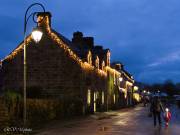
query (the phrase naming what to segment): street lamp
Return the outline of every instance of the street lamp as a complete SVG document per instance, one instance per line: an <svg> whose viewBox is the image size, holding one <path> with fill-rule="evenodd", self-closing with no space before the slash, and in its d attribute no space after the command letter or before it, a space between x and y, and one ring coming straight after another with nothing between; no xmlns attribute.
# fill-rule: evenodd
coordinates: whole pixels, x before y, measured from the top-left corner
<svg viewBox="0 0 180 135"><path fill-rule="evenodd" d="M140 88L138 86L134 86L134 91L136 91Z"/></svg>
<svg viewBox="0 0 180 135"><path fill-rule="evenodd" d="M36 27L38 28L34 28L32 32L32 36L33 40L37 43L41 40L43 33L40 28Z"/></svg>
<svg viewBox="0 0 180 135"><path fill-rule="evenodd" d="M119 81L122 82L123 80L122 76L121 78L120 76Z"/></svg>
<svg viewBox="0 0 180 135"><path fill-rule="evenodd" d="M27 114L26 110L27 112L26 107L26 97L27 81L27 67L26 52L26 31L28 20L32 17L33 17L33 21L37 24L40 23L35 20L35 15L39 13L38 12L34 12L32 13L28 16L27 17L28 13L29 9L30 9L35 6L40 6L42 9L44 13L45 11L45 9L43 5L39 3L34 3L30 5L27 9L25 13L24 22L24 64L23 62L24 68L24 76L23 80L24 78L23 92L24 90L23 95L24 102L23 106L24 104L23 111L23 121L25 126L26 124L26 118ZM40 27L36 26L38 27L34 28L31 35L33 39L36 42L34 43L38 43L41 40L43 33L40 29ZM41 21L43 21L44 18L40 20Z"/></svg>

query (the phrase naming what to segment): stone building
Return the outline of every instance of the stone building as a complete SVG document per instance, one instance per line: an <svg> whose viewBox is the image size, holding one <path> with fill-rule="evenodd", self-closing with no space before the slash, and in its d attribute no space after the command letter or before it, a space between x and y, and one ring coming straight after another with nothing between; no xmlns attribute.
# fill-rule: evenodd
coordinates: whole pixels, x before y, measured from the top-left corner
<svg viewBox="0 0 180 135"><path fill-rule="evenodd" d="M51 28L51 14L47 12L45 13L39 13L36 18L40 20L44 18L38 25L43 28L43 36L41 40L38 44L33 41L30 34L26 39L27 41L27 94L28 98L55 99L59 99L66 104L67 108L74 105L76 113L90 113L98 111L105 111L111 109L116 109L130 105L132 105L132 93L134 80L128 72L124 70L123 65L119 63L113 63L111 66L110 57L110 49L105 49L101 46L95 46L94 43L93 37L84 37L81 32L75 32L71 41ZM6 57L1 61L2 63L1 74L3 75L2 84L2 92L9 90L23 92L23 42Z"/></svg>
<svg viewBox="0 0 180 135"><path fill-rule="evenodd" d="M0 96L2 93L1 89L2 87L2 69L1 71L2 67L2 62L0 60Z"/></svg>

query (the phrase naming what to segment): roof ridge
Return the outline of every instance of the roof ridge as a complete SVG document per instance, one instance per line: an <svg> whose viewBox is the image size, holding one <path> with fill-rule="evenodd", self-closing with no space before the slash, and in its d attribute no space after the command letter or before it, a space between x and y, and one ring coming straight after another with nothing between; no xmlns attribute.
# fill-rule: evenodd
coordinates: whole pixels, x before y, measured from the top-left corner
<svg viewBox="0 0 180 135"><path fill-rule="evenodd" d="M13 56L16 56L20 51L24 49L24 39L15 49L2 59L1 61L7 60L13 58L15 57ZM27 43L26 46L30 45L28 44L32 39L32 38L30 34L25 38Z"/></svg>

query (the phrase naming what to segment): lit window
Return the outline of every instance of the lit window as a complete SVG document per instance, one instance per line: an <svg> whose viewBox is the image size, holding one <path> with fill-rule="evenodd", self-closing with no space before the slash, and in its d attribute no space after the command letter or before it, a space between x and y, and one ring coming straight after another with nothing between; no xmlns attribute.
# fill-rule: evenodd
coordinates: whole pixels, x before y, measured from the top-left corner
<svg viewBox="0 0 180 135"><path fill-rule="evenodd" d="M92 91L88 90L87 97L87 104L90 105L91 103L91 92Z"/></svg>
<svg viewBox="0 0 180 135"><path fill-rule="evenodd" d="M113 97L114 101L114 105L116 102L116 97L114 93Z"/></svg>
<svg viewBox="0 0 180 135"><path fill-rule="evenodd" d="M96 92L94 92L94 112L96 112L96 101L97 97Z"/></svg>
<svg viewBox="0 0 180 135"><path fill-rule="evenodd" d="M102 91L102 104L104 104L104 91Z"/></svg>

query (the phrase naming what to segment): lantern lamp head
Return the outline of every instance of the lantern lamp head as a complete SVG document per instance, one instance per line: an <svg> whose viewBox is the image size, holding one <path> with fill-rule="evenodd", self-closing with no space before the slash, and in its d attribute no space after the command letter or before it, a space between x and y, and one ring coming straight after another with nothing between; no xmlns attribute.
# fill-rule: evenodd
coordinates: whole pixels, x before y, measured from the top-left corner
<svg viewBox="0 0 180 135"><path fill-rule="evenodd" d="M43 34L42 30L38 27L34 28L31 35L32 35L33 40L37 43L41 40Z"/></svg>
<svg viewBox="0 0 180 135"><path fill-rule="evenodd" d="M121 78L120 76L119 81L122 82L123 80L122 76Z"/></svg>

